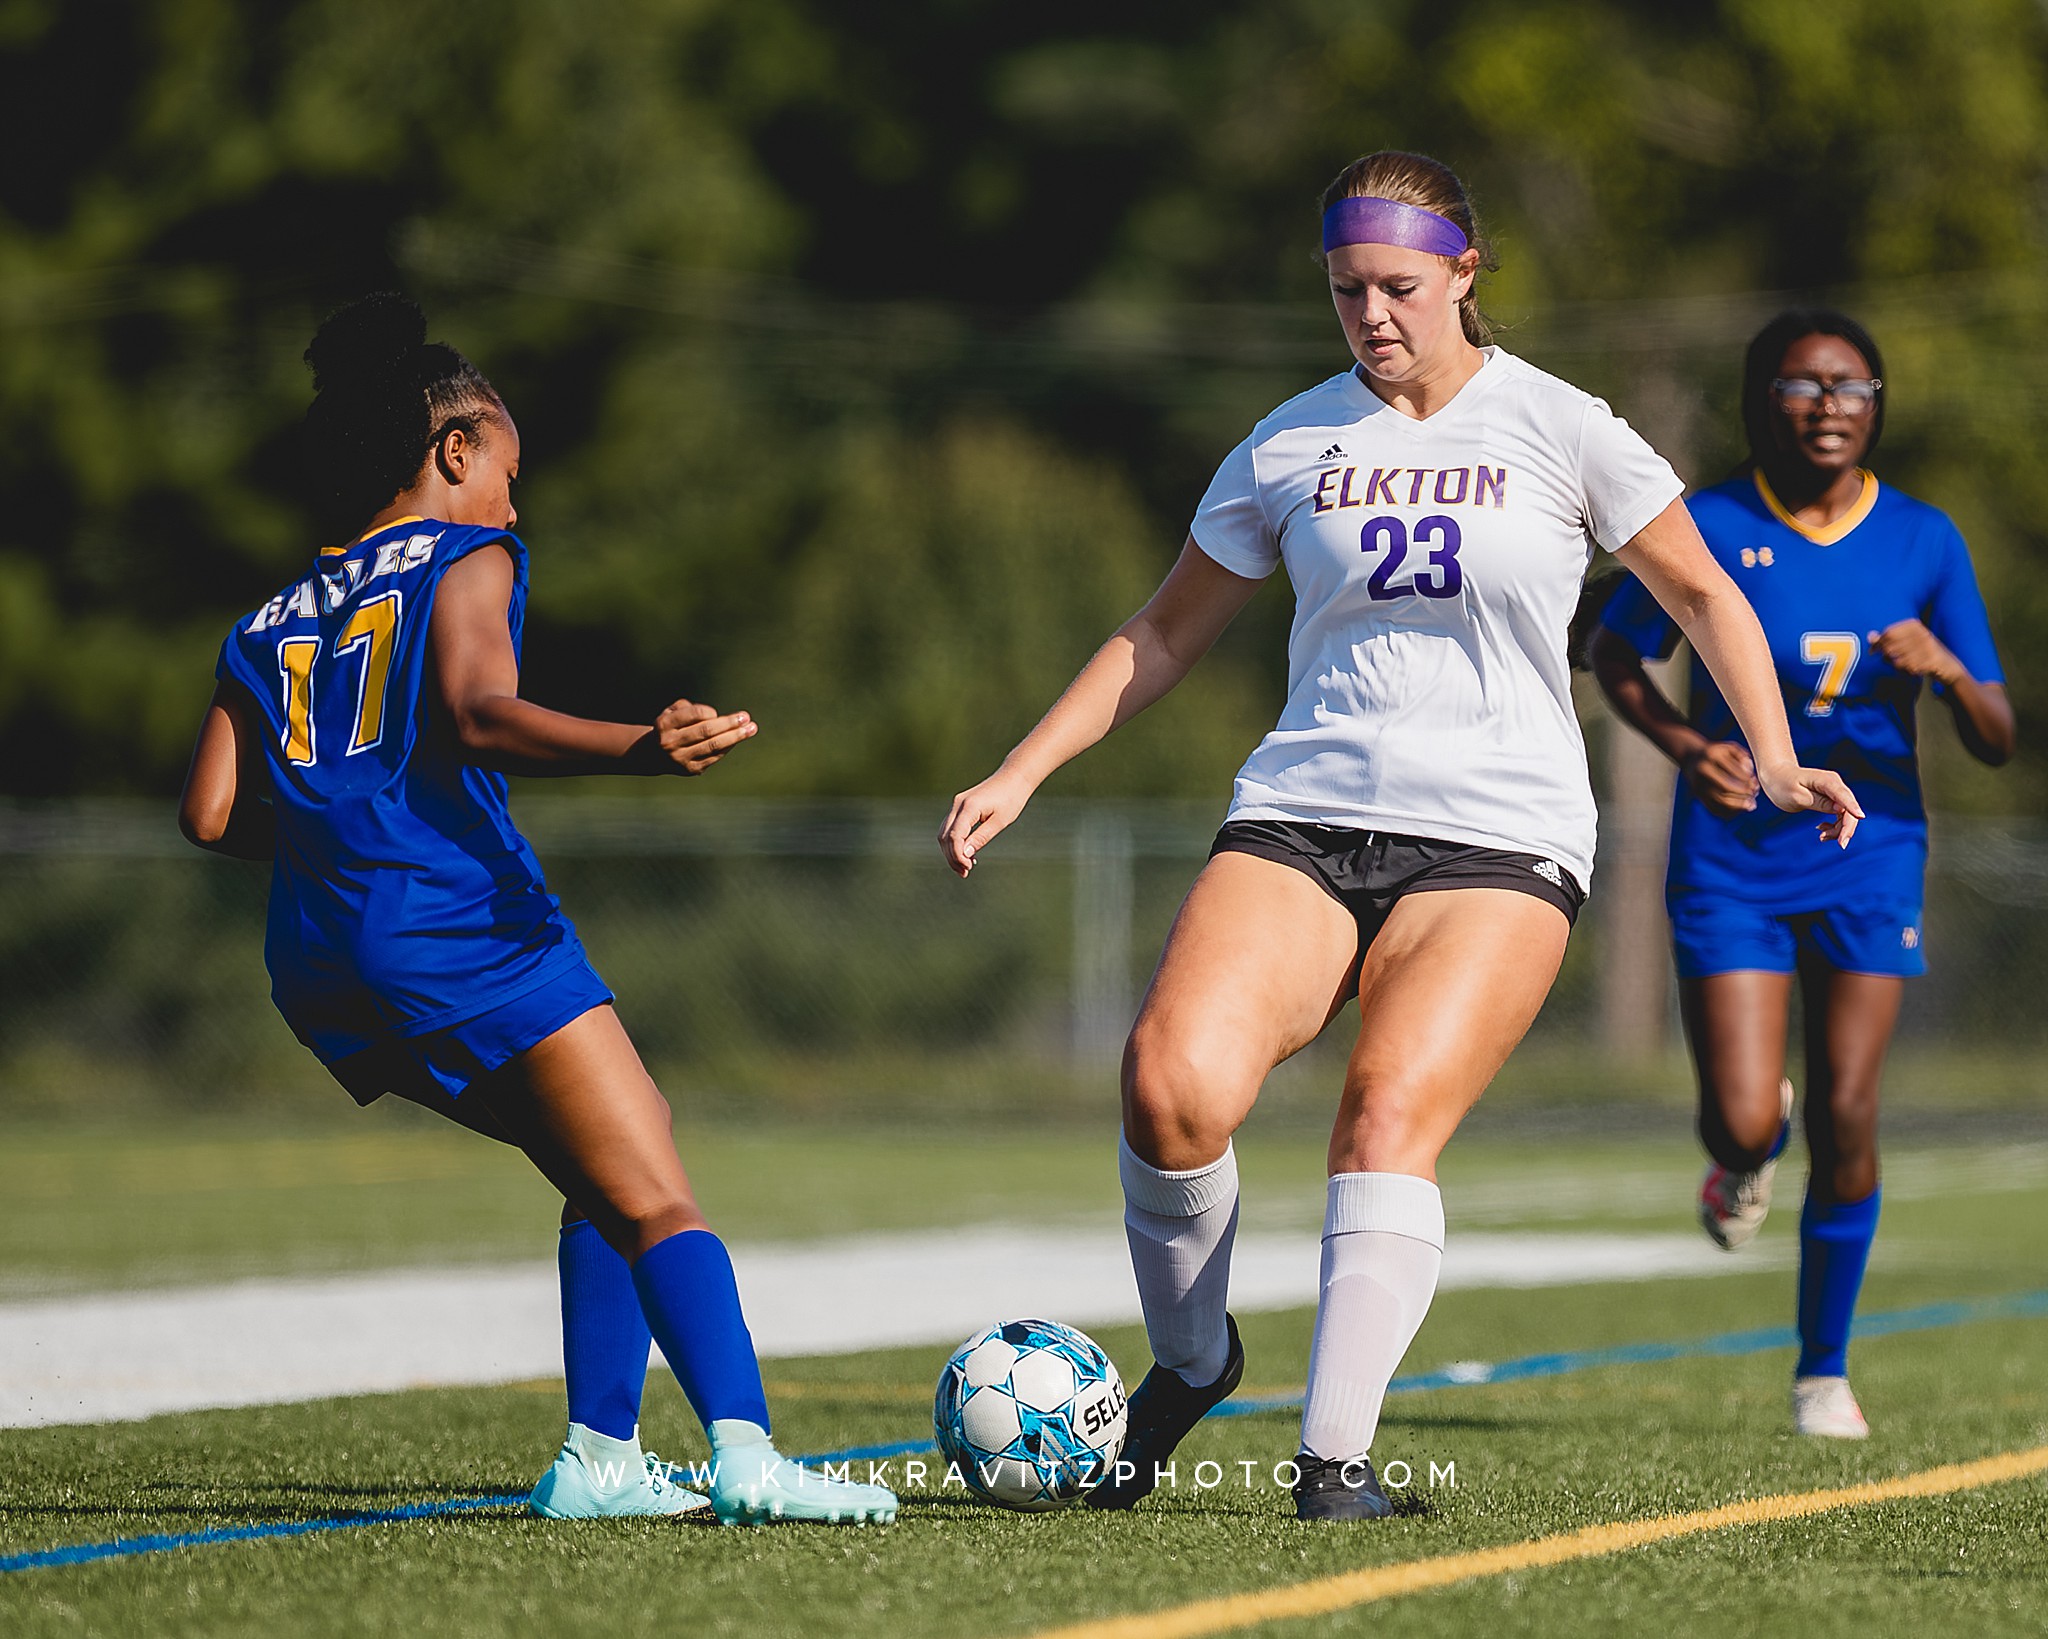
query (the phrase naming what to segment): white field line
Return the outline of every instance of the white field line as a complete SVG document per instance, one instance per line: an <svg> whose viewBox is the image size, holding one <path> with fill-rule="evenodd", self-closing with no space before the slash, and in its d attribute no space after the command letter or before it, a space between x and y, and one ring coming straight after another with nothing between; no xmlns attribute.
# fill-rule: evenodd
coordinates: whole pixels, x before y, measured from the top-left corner
<svg viewBox="0 0 2048 1639"><path fill-rule="evenodd" d="M1601 1169L1551 1162L1518 1175L1459 1176L1444 1185L1445 1208L1454 1236L1463 1228L1539 1227L1597 1218L1609 1222L1673 1225L1690 1220L1699 1185L1700 1167L1689 1162L1669 1168ZM1931 1147L1886 1154L1882 1167L1886 1203L2035 1191L2048 1184L2048 1143L2028 1141L1988 1149ZM1321 1225L1325 1201L1319 1189L1262 1192L1245 1200L1240 1223L1249 1228L1278 1231ZM1805 1158L1796 1147L1780 1167L1777 1184L1779 1208L1795 1218Z"/></svg>
<svg viewBox="0 0 2048 1639"><path fill-rule="evenodd" d="M253 1280L211 1287L91 1295L0 1304L0 1428L124 1420L177 1411L276 1403L422 1387L485 1384L560 1375L561 1352L556 1274L551 1263L510 1266L398 1270L330 1278ZM914 1345L949 1346L990 1321L1039 1313L1086 1326L1137 1320L1139 1307L1121 1234L1111 1230L1028 1230L983 1226L949 1231L860 1235L829 1243L733 1248L752 1333L762 1356L782 1357ZM1719 1254L1698 1237L1477 1233L1451 1236L1441 1279L1445 1288L1521 1287L1696 1276L1758 1269L1768 1260ZM1231 1305L1246 1312L1314 1303L1319 1259L1313 1235L1241 1234L1233 1261Z"/></svg>

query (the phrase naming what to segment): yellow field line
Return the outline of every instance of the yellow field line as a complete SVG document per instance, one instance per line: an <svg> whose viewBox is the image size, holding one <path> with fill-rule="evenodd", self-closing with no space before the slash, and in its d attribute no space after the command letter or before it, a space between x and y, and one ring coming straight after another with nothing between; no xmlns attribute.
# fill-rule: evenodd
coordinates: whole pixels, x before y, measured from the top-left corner
<svg viewBox="0 0 2048 1639"><path fill-rule="evenodd" d="M1767 1523L1906 1498L1932 1497L2021 1478L2048 1470L2048 1445L1841 1488L1760 1497L1701 1511L1602 1525L1477 1551L1387 1565L1269 1589L1200 1601L1158 1611L1043 1630L1034 1639L1190 1639L1285 1619L1317 1616L1465 1581L1603 1556L1659 1542L1733 1526Z"/></svg>

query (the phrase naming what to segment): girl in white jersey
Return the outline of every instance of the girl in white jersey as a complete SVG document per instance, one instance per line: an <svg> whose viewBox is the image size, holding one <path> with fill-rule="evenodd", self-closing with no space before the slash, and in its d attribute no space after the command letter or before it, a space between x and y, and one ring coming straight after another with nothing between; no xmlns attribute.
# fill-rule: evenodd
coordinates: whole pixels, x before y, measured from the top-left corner
<svg viewBox="0 0 2048 1639"><path fill-rule="evenodd" d="M1672 612L1720 684L1754 749L1763 792L1781 808L1824 813L1821 836L1846 843L1861 810L1836 774L1797 766L1770 657L1753 613L1693 530L1674 471L1600 401L1489 345L1471 292L1482 254L1465 190L1447 167L1391 151L1355 161L1325 190L1323 256L1354 367L1281 406L1227 457L1199 507L1178 562L1151 601L1109 640L993 776L955 798L939 841L961 876L1050 773L1174 687L1273 570L1285 564L1297 598L1283 716L1240 771L1226 825L1179 913L1124 1055L1122 1168L1128 1236L1156 1365L1132 1399L1125 1455L1090 1502L1127 1508L1150 1492L1177 1442L1240 1381L1244 1357L1224 1302L1239 1193L1231 1141L1271 1068L1311 1041L1354 992L1362 1015L1330 1144L1322 1278L1294 1496L1302 1519L1374 1518L1390 1510L1368 1458L1385 1389L1432 1301L1444 1241L1436 1157L1541 1008L1592 870L1595 812L1567 674L1566 631L1593 550L1612 551Z"/></svg>

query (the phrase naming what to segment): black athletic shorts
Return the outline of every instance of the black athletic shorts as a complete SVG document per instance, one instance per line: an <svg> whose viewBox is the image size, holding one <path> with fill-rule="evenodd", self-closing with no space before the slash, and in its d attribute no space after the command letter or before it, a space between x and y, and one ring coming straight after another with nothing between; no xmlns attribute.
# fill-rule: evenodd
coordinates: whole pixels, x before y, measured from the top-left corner
<svg viewBox="0 0 2048 1639"><path fill-rule="evenodd" d="M1240 852L1289 866L1309 876L1352 914L1360 927L1361 949L1369 944L1399 899L1411 893L1467 888L1500 888L1525 893L1553 905L1574 923L1586 893L1568 869L1543 856L1406 835L1268 820L1243 820L1224 824L1210 853Z"/></svg>

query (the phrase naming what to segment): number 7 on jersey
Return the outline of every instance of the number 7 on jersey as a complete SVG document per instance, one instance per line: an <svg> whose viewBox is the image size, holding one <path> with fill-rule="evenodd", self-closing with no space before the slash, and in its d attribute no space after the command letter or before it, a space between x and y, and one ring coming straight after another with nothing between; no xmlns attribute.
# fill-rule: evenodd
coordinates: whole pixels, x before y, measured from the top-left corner
<svg viewBox="0 0 2048 1639"><path fill-rule="evenodd" d="M1805 708L1805 715L1816 718L1832 716L1837 700L1845 688L1861 654L1862 642L1856 634L1835 632L1808 632L1801 635L1801 661L1822 668L1815 689Z"/></svg>

